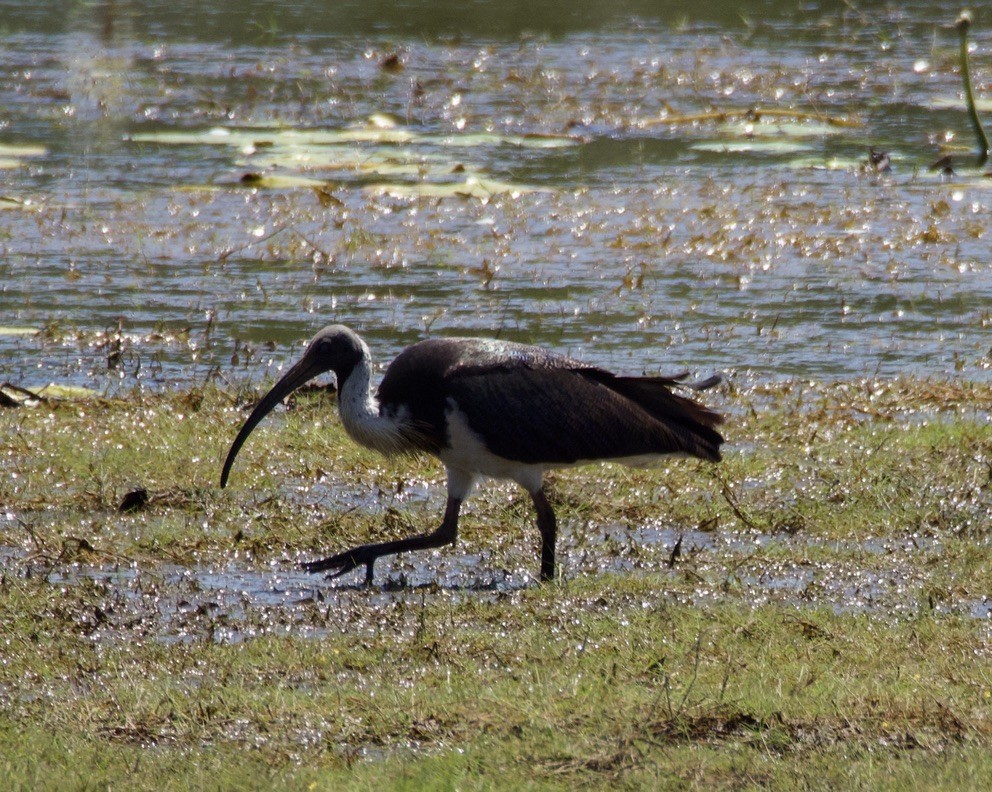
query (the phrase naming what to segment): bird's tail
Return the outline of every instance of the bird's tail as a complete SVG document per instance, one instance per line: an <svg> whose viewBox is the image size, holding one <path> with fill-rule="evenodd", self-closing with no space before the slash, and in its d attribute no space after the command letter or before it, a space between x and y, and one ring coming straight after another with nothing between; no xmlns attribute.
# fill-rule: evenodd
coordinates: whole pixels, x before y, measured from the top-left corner
<svg viewBox="0 0 992 792"><path fill-rule="evenodd" d="M709 389L721 381L719 376L714 376L690 385L681 382L688 374L683 374L673 377L617 377L608 383L610 387L636 403L659 421L670 426L674 424L681 430L679 434L687 441L686 452L712 461L720 461L720 447L725 438L714 428L723 422L723 416L690 398L673 393L671 389L673 385L681 385L697 390Z"/></svg>

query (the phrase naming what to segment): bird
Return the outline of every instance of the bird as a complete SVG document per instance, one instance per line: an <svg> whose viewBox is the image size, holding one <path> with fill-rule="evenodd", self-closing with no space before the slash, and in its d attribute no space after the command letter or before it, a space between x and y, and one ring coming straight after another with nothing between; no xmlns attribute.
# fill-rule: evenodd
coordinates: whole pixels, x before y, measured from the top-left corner
<svg viewBox="0 0 992 792"><path fill-rule="evenodd" d="M350 439L384 454L426 454L439 458L447 472L447 498L442 521L434 531L396 540L360 545L328 557L301 564L303 570L336 578L365 565L365 585L372 585L375 561L382 556L455 544L461 506L480 478L510 479L530 494L541 539L540 580L555 579L557 522L544 479L548 470L604 460L640 467L674 455L719 462L723 437L716 428L724 417L691 398L672 392L678 385L701 391L719 383L719 374L693 384L685 383L688 371L674 376L622 376L537 346L486 338L433 337L407 347L389 364L376 390L372 388L373 361L367 344L349 327L334 323L315 334L301 357L258 402L234 439L223 466L220 485L225 487L238 452L258 423L292 392L322 373L333 372L336 380L340 420Z"/></svg>

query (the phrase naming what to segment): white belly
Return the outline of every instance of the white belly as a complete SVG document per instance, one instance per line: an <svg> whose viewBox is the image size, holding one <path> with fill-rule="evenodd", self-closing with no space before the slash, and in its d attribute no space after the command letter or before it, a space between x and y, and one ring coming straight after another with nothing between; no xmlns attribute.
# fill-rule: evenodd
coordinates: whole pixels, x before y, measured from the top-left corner
<svg viewBox="0 0 992 792"><path fill-rule="evenodd" d="M446 412L449 448L440 452L439 457L446 466L452 479L457 474L468 479L465 495L470 491L475 478L479 476L513 480L532 493L540 489L544 471L552 466L539 464L528 464L506 459L490 452L476 433L471 429L465 416L453 403L449 402L449 408Z"/></svg>
<svg viewBox="0 0 992 792"><path fill-rule="evenodd" d="M658 464L672 456L687 456L683 454L649 454L601 460L578 460L573 463L551 463L529 464L506 459L490 452L481 439L471 428L464 413L451 401L446 414L449 447L437 454L447 468L451 487L456 497L464 498L469 494L477 478L481 476L515 481L530 493L535 492L542 487L544 471L555 468L563 468L608 461L632 467L646 467Z"/></svg>

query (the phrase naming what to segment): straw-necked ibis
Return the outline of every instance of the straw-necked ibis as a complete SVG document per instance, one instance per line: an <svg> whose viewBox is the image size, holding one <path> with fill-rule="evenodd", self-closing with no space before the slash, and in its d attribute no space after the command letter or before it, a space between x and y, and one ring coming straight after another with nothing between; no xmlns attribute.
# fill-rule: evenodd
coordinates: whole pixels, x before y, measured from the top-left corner
<svg viewBox="0 0 992 792"><path fill-rule="evenodd" d="M225 486L236 455L255 426L290 393L323 372L332 371L336 377L341 421L350 438L385 454L426 452L439 458L446 467L448 494L443 520L435 531L399 540L362 545L302 566L310 572L330 571L334 578L365 564L367 584L372 580L374 562L381 556L455 543L460 508L480 476L514 480L532 496L541 538L541 579L552 579L555 572L556 517L545 493L544 472L550 469L603 460L641 466L672 454L719 461L722 436L715 428L723 417L692 400L671 391L687 375L624 377L533 346L479 338L435 338L409 346L389 365L377 390L372 391L372 360L367 346L355 332L339 324L318 331L299 360L256 405L232 444L221 474L221 487ZM718 376L692 386L697 390L716 384Z"/></svg>

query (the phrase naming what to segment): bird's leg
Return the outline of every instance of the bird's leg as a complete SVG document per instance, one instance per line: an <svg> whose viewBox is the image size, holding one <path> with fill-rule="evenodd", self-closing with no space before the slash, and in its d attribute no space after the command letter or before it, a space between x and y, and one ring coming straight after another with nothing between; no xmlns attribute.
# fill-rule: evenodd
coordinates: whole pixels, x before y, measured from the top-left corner
<svg viewBox="0 0 992 792"><path fill-rule="evenodd" d="M377 558L406 551L433 548L455 543L457 535L457 528L461 499L449 496L441 525L435 531L398 540L359 546L327 558L302 564L302 568L308 572L333 571L326 577L335 578L353 570L362 564L366 565L365 584L370 585L373 579L373 567Z"/></svg>
<svg viewBox="0 0 992 792"><path fill-rule="evenodd" d="M549 581L555 579L555 550L557 531L557 525L555 513L546 496L544 486L531 493L537 516L537 525L540 532L542 541L541 550L541 562L540 577L542 581Z"/></svg>

